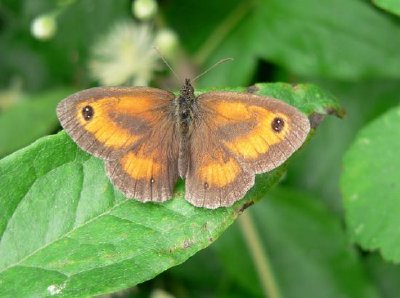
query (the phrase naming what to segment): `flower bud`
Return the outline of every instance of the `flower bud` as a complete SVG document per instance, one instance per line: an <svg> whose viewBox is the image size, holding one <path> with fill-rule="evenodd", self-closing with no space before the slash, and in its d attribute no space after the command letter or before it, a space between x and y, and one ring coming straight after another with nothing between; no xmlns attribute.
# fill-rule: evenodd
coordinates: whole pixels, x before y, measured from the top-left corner
<svg viewBox="0 0 400 298"><path fill-rule="evenodd" d="M47 15L42 15L37 17L32 21L31 26L31 34L36 38L42 40L46 40L51 39L54 35L57 29L57 25L56 20L54 16L49 14L45 14Z"/></svg>
<svg viewBox="0 0 400 298"><path fill-rule="evenodd" d="M172 57L176 50L178 43L178 38L176 34L173 30L169 29L162 29L156 33L154 44L159 49L162 54L163 55L167 57Z"/></svg>
<svg viewBox="0 0 400 298"><path fill-rule="evenodd" d="M156 14L158 9L158 5L156 1L154 0L135 0L132 4L132 9L134 16L141 20L147 20L151 18Z"/></svg>

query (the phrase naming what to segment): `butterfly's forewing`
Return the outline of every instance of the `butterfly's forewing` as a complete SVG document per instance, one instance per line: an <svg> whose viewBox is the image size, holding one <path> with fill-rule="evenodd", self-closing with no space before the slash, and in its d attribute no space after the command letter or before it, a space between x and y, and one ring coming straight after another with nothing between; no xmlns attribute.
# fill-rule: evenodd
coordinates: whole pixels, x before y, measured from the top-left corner
<svg viewBox="0 0 400 298"><path fill-rule="evenodd" d="M295 108L281 101L251 94L231 92L209 92L198 97L199 115L191 140L190 153L190 163L186 178L186 198L195 205L211 208L230 205L244 196L254 183L254 175L272 170L280 165L302 145L306 138L310 129L309 119Z"/></svg>
<svg viewBox="0 0 400 298"><path fill-rule="evenodd" d="M107 174L115 185L128 196L144 201L161 201L171 197L173 186L178 178L177 164L179 144L176 140L177 136L173 115L174 111L172 103L174 97L172 93L158 89L145 87L125 88L100 87L81 91L69 97L60 103L57 108L57 113L61 123L65 130L82 149L96 156L106 160Z"/></svg>

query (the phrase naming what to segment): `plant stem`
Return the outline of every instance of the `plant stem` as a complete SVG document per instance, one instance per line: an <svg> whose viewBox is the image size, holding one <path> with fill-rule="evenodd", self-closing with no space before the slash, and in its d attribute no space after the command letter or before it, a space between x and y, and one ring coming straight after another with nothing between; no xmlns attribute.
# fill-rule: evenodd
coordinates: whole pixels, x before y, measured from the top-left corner
<svg viewBox="0 0 400 298"><path fill-rule="evenodd" d="M229 33L239 22L247 13L253 5L253 1L243 1L216 29L209 37L204 43L197 53L194 57L193 61L198 65L202 65L209 56L219 45L223 40Z"/></svg>
<svg viewBox="0 0 400 298"><path fill-rule="evenodd" d="M274 298L281 298L275 279L270 262L265 247L263 247L258 234L251 215L249 211L242 214L239 218L239 224L244 238L250 252L251 256L259 277L262 288L264 292L265 297Z"/></svg>

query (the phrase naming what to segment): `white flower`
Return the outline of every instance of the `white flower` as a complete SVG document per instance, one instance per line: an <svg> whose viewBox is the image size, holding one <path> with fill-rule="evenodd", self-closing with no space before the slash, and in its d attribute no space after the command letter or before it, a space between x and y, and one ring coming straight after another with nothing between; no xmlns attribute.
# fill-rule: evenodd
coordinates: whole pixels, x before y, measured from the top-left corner
<svg viewBox="0 0 400 298"><path fill-rule="evenodd" d="M138 25L133 22L124 22L118 24L102 39L94 46L92 53L93 57L89 64L91 72L94 78L99 80L102 85L114 86L121 85L146 86L152 78L154 71L160 69L160 57L153 47L154 38L151 30L149 26L145 24Z"/></svg>
<svg viewBox="0 0 400 298"><path fill-rule="evenodd" d="M42 15L37 17L32 21L31 26L31 32L34 37L41 40L47 40L53 37L57 29L57 24L54 15L50 14L45 14L47 15Z"/></svg>

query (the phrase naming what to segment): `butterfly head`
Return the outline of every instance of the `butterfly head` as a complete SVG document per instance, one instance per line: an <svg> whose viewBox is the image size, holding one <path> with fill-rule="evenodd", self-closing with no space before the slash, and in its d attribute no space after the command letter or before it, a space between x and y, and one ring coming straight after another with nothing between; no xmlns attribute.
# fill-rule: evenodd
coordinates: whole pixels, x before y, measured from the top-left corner
<svg viewBox="0 0 400 298"><path fill-rule="evenodd" d="M182 86L180 94L181 96L182 97L186 99L193 99L195 97L194 94L194 88L191 83L191 80L187 78L187 80L186 78L183 86Z"/></svg>

